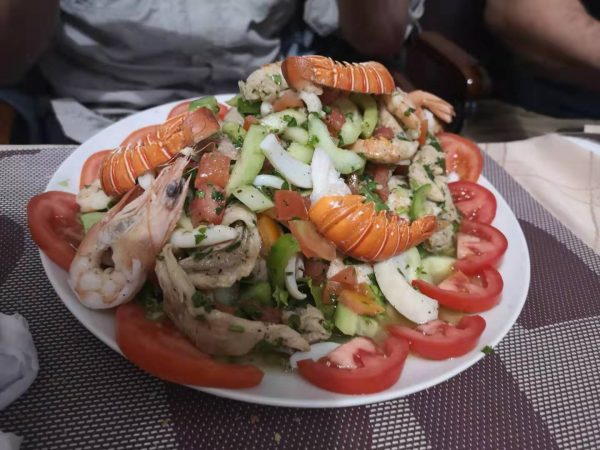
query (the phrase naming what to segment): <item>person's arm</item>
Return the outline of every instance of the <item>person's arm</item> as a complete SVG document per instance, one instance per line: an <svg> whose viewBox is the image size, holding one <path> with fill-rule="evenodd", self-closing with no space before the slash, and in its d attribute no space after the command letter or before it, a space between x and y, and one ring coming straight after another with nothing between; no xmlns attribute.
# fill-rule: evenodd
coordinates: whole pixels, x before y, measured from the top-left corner
<svg viewBox="0 0 600 450"><path fill-rule="evenodd" d="M589 15L579 0L486 0L485 22L492 32L523 58L538 67L548 77L585 86L592 89L600 89L600 22Z"/></svg>
<svg viewBox="0 0 600 450"><path fill-rule="evenodd" d="M409 0L375 0L371 1L359 0L338 0L339 16L339 26L342 37L359 52L367 56L380 57L390 57L398 54L404 42L405 31L409 20L408 12Z"/></svg>
<svg viewBox="0 0 600 450"><path fill-rule="evenodd" d="M50 42L55 26L59 9L59 0L1 0L0 5L0 54L0 86L15 84L34 63Z"/></svg>

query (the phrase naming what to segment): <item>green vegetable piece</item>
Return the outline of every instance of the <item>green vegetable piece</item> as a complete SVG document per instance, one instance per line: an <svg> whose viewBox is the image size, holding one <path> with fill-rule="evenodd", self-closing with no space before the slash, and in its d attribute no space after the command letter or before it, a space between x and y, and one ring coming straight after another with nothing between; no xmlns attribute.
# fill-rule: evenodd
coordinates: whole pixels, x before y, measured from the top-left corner
<svg viewBox="0 0 600 450"><path fill-rule="evenodd" d="M289 295L285 286L285 268L288 262L294 255L300 251L299 245L296 239L290 234L284 234L280 236L272 247L267 258L267 263L268 275L272 290L272 295L277 305L287 305Z"/></svg>
<svg viewBox="0 0 600 450"><path fill-rule="evenodd" d="M240 301L249 300L253 300L265 306L273 306L273 299L272 295L271 286L268 281L260 281L253 284L244 286L243 287L240 293Z"/></svg>
<svg viewBox="0 0 600 450"><path fill-rule="evenodd" d="M237 123L233 122L224 122L222 126L222 130L225 135L229 138L236 147L242 147L245 138L247 133L243 126Z"/></svg>
<svg viewBox="0 0 600 450"><path fill-rule="evenodd" d="M346 119L339 133L340 141L340 146L344 145L345 146L356 142L362 131L362 117L355 103L345 97L339 97L334 103L336 107L338 107Z"/></svg>
<svg viewBox="0 0 600 450"><path fill-rule="evenodd" d="M309 136L307 131L301 127L288 127L283 131L282 135L286 140L294 142L303 145L307 145L309 140Z"/></svg>
<svg viewBox="0 0 600 450"><path fill-rule="evenodd" d="M246 100L240 97L237 101L237 108L239 113L245 115L258 115L260 112L260 107L261 103L259 100L253 101Z"/></svg>
<svg viewBox="0 0 600 450"><path fill-rule="evenodd" d="M378 120L378 111L376 102L373 96L368 94L362 94L352 93L350 99L359 105L363 112L363 117L361 127L361 138L367 138L371 137Z"/></svg>
<svg viewBox="0 0 600 450"><path fill-rule="evenodd" d="M239 99L241 98L240 94L236 94L235 96L230 99L225 101L226 104L233 107L237 107Z"/></svg>
<svg viewBox="0 0 600 450"><path fill-rule="evenodd" d="M389 208L376 191L377 189L377 183L370 178L366 178L364 182L360 183L359 188L359 193L365 197L366 202L370 202L374 203L376 211L389 210Z"/></svg>
<svg viewBox="0 0 600 450"><path fill-rule="evenodd" d="M96 212L90 212L81 214L80 219L84 229L85 234L98 222L103 218L106 213L104 212L100 212L94 211Z"/></svg>
<svg viewBox="0 0 600 450"><path fill-rule="evenodd" d="M310 115L308 122L308 131L310 136L309 145L311 144L310 140L316 136L318 144L330 157L336 170L343 174L348 174L362 169L365 164L365 160L356 153L338 148L332 139L324 122L314 115Z"/></svg>
<svg viewBox="0 0 600 450"><path fill-rule="evenodd" d="M296 159L310 165L314 151L312 148L305 145L300 144L296 142L292 142L287 149L288 153Z"/></svg>
<svg viewBox="0 0 600 450"><path fill-rule="evenodd" d="M425 202L429 193L431 189L431 184L425 184L416 189L413 196L411 206L409 213L409 217L414 220L426 214L425 206Z"/></svg>
<svg viewBox="0 0 600 450"><path fill-rule="evenodd" d="M307 282L316 307L323 313L324 317L327 321L332 321L335 311L335 305L331 304L325 305L322 300L323 286L313 283L312 279L309 278Z"/></svg>
<svg viewBox="0 0 600 450"><path fill-rule="evenodd" d="M494 349L491 346L487 345L481 349L481 352L488 356L494 353Z"/></svg>
<svg viewBox="0 0 600 450"><path fill-rule="evenodd" d="M188 109L190 111L194 111L200 108L207 108L211 110L216 114L219 112L219 106L217 101L214 96L208 96L193 101L189 104Z"/></svg>
<svg viewBox="0 0 600 450"><path fill-rule="evenodd" d="M304 110L292 109L287 109L270 114L260 119L260 124L266 127L270 130L279 133L291 127L295 128L305 123L307 119L306 113Z"/></svg>
<svg viewBox="0 0 600 450"><path fill-rule="evenodd" d="M351 336L357 335L361 336L374 337L380 332L381 326L378 321L374 318L360 315L356 313L342 304L338 304L335 313L334 322L336 327L344 334Z"/></svg>
<svg viewBox="0 0 600 450"><path fill-rule="evenodd" d="M259 173L263 165L265 157L259 145L268 133L265 127L255 124L250 127L244 139L240 157L236 162L234 166L228 183L226 187L226 191L228 196L232 194L235 189L243 185L250 185Z"/></svg>
<svg viewBox="0 0 600 450"><path fill-rule="evenodd" d="M233 191L233 195L253 212L261 212L266 210L275 206L272 200L254 186L246 185L237 188Z"/></svg>
<svg viewBox="0 0 600 450"><path fill-rule="evenodd" d="M163 304L160 291L155 289L150 283L145 283L136 297L136 302L140 304L143 308L147 319L154 321L160 320L164 315Z"/></svg>

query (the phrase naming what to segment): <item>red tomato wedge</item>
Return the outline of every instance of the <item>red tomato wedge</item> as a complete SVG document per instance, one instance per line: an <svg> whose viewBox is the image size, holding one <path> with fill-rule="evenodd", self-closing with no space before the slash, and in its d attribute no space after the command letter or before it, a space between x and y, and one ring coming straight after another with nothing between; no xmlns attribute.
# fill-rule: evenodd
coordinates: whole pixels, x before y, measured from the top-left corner
<svg viewBox="0 0 600 450"><path fill-rule="evenodd" d="M431 359L440 360L462 356L474 349L486 326L485 320L479 315L463 317L456 326L440 320L434 320L413 329L402 325L393 326L389 328L390 333L395 336L406 339L409 343L410 350L420 356Z"/></svg>
<svg viewBox="0 0 600 450"><path fill-rule="evenodd" d="M218 113L218 117L220 120L224 120L225 115L226 116L230 109L231 108L226 105L221 103L218 103L219 110Z"/></svg>
<svg viewBox="0 0 600 450"><path fill-rule="evenodd" d="M450 191L455 205L460 212L464 219L486 224L490 224L493 220L495 216L497 207L497 202L494 194L484 187L476 183L469 181L458 181L447 184Z"/></svg>
<svg viewBox="0 0 600 450"><path fill-rule="evenodd" d="M134 145L142 140L151 133L155 132L159 125L151 125L139 129L132 132L125 138L121 144L124 147L128 145Z"/></svg>
<svg viewBox="0 0 600 450"><path fill-rule="evenodd" d="M306 203L303 197L298 192L289 190L277 190L274 195L275 205L277 213L277 219L281 221L296 220L294 219L304 220L308 220L308 213Z"/></svg>
<svg viewBox="0 0 600 450"><path fill-rule="evenodd" d="M486 266L495 266L507 250L508 245L508 241L501 231L490 225L483 224L466 220L463 220L457 236L457 256L458 260L454 263L454 268L468 275L474 274Z"/></svg>
<svg viewBox="0 0 600 450"><path fill-rule="evenodd" d="M222 221L226 204L225 191L220 187L210 184L200 184L197 190L195 198L190 203L189 209L193 226L196 227L201 223L220 224Z"/></svg>
<svg viewBox="0 0 600 450"><path fill-rule="evenodd" d="M330 280L336 282L352 286L357 284L357 276L356 271L354 267L346 267L340 271L330 278Z"/></svg>
<svg viewBox="0 0 600 450"><path fill-rule="evenodd" d="M221 188L225 188L229 179L230 158L218 152L215 151L209 152L203 154L198 165L198 172L195 179L195 187L197 188L203 184L207 183L215 185Z"/></svg>
<svg viewBox="0 0 600 450"><path fill-rule="evenodd" d="M417 279L412 282L413 286L417 288L425 295L437 300L440 304L456 310L468 313L479 313L490 309L496 305L500 298L503 287L503 281L499 272L495 269L491 267L487 267L471 277L467 276L461 272L455 272L436 286L425 281Z"/></svg>
<svg viewBox="0 0 600 450"><path fill-rule="evenodd" d="M318 233L313 223L307 220L291 220L289 223L289 227L292 234L299 242L302 253L308 258L317 257L329 261L333 261L336 257L336 249L334 244L326 239Z"/></svg>
<svg viewBox="0 0 600 450"><path fill-rule="evenodd" d="M37 245L51 260L62 268L68 271L77 249L84 235L83 227L79 219L79 207L76 202L75 195L59 191L50 191L32 197L27 206L28 224L32 238Z"/></svg>
<svg viewBox="0 0 600 450"><path fill-rule="evenodd" d="M473 142L465 138L455 134L443 132L436 136L442 148L446 155L446 173L456 172L461 180L476 182L481 174L483 166L483 159L480 148Z"/></svg>
<svg viewBox="0 0 600 450"><path fill-rule="evenodd" d="M128 303L118 307L116 314L116 338L120 349L129 360L142 369L159 378L176 383L203 386L226 388L246 388L258 385L263 377L263 372L254 366L248 365L229 364L216 361L192 345L174 326L170 321L166 319L160 322L151 321L145 318L143 307L134 303Z"/></svg>
<svg viewBox="0 0 600 450"><path fill-rule="evenodd" d="M102 150L91 155L85 162L82 168L79 186L80 190L86 186L92 184L95 180L100 178L100 173L101 167L105 157L114 150Z"/></svg>
<svg viewBox="0 0 600 450"><path fill-rule="evenodd" d="M326 390L346 394L369 394L382 391L392 386L399 378L404 366L409 350L407 341L391 336L383 343L383 352L380 348L373 352L365 350L363 346L355 346L352 340L342 346L350 346L351 350L358 349L353 354L356 368L343 368L331 363L326 356L316 361L308 359L298 361L298 368L300 375L314 385ZM363 340L367 338L354 338ZM334 351L340 351L340 347Z"/></svg>

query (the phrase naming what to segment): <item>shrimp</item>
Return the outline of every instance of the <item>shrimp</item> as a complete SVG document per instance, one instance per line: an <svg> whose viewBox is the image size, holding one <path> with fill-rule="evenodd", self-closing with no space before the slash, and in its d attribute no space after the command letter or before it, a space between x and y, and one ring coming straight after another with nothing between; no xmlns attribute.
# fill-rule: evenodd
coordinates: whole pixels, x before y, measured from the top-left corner
<svg viewBox="0 0 600 450"><path fill-rule="evenodd" d="M427 122L427 117L424 110L429 110L433 115L446 123L450 123L455 115L454 108L447 102L431 93L419 90L414 91L407 93L397 88L392 94L383 96L383 100L387 108L405 127L408 137L415 140L422 138L422 131L421 126L422 122Z"/></svg>
<svg viewBox="0 0 600 450"><path fill-rule="evenodd" d="M117 205L110 210L103 219L90 230L81 243L69 270L69 283L81 303L92 309L101 309L110 308L131 300L141 288L154 265L156 256L161 250L178 221L188 189L188 183L181 177L189 159L180 158L173 164L164 169L148 190L130 202L134 190L126 194ZM105 268L103 263L109 255L113 265Z"/></svg>

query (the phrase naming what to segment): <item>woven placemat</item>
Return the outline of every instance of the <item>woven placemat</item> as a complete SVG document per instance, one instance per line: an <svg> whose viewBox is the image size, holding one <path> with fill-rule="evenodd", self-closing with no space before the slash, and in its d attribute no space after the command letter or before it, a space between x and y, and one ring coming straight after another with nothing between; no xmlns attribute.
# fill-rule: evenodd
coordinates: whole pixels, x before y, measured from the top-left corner
<svg viewBox="0 0 600 450"><path fill-rule="evenodd" d="M59 164L73 151L72 147L0 148L0 312L18 312L27 317L40 357L40 373L29 391L0 414L0 429L24 436L23 449L220 448L242 449L349 448L530 449L600 447L600 356L595 348L600 339L600 259L537 203L491 159L486 158L485 175L504 196L520 221L531 253L531 286L528 299L517 323L492 354L450 381L399 400L360 407L328 410L304 410L259 406L227 400L161 381L143 373L98 340L73 317L57 297L43 271L38 253L27 232L25 206L31 196L42 191Z"/></svg>

